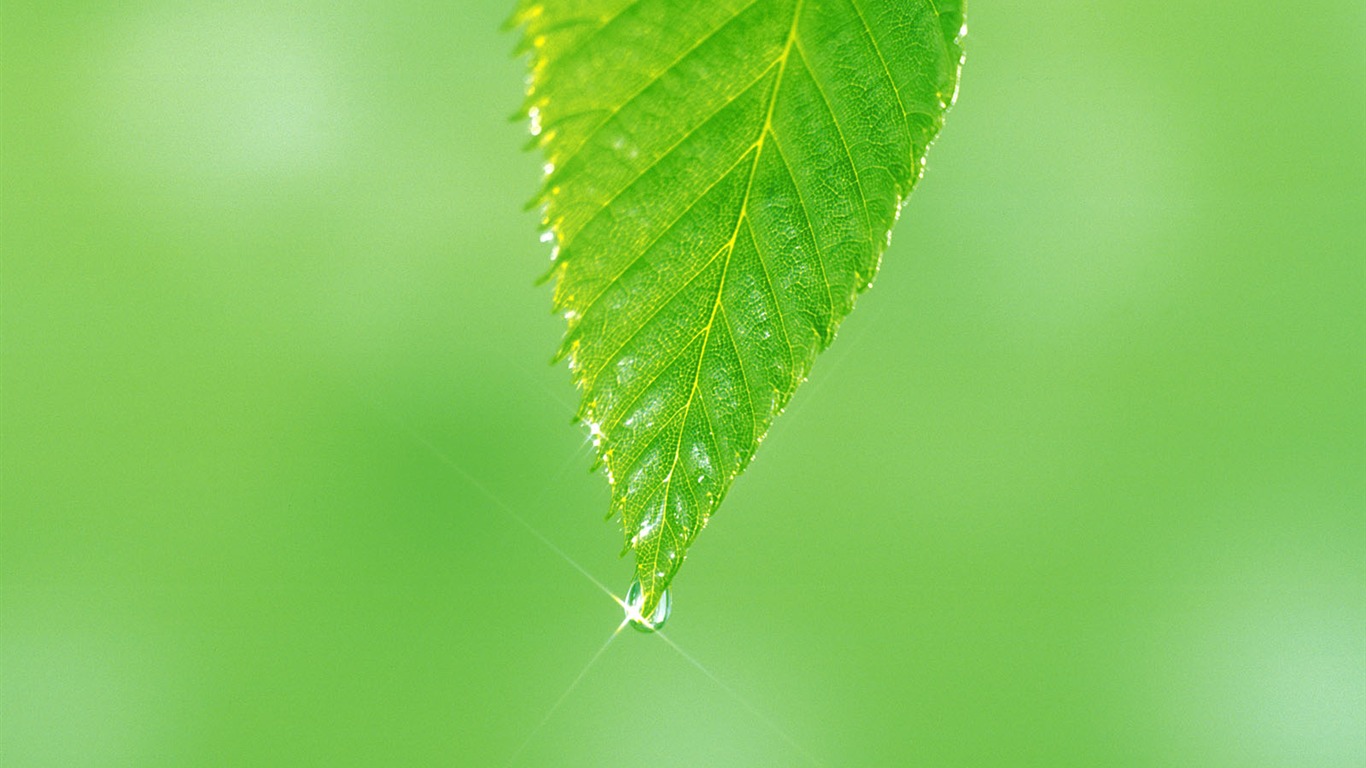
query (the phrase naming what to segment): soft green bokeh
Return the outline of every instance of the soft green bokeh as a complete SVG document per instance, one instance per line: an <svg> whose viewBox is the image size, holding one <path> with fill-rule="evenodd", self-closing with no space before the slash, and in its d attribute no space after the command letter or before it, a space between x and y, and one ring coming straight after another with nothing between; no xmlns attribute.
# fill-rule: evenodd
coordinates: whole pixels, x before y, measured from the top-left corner
<svg viewBox="0 0 1366 768"><path fill-rule="evenodd" d="M497 29L511 3L464 0L452 3L4 3L0 27L0 764L14 766L366 765L721 766L828 765L1359 766L1366 762L1366 11L1360 3L1166 5L1135 2L987 3L970 6L964 89L878 277L696 547L675 587L670 634L714 679L657 637L622 633L543 725L538 726L621 619L618 606L512 517L520 516L619 594L629 579L601 476L593 475L565 369L545 365L562 329L537 278L548 258L524 202L541 173L509 115L521 101L522 67Z"/></svg>

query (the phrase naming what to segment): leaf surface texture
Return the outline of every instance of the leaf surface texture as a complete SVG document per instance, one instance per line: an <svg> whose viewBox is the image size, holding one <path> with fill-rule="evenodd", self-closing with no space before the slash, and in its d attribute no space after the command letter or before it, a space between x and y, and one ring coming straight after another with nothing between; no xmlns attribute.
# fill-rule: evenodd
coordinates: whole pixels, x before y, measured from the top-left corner
<svg viewBox="0 0 1366 768"><path fill-rule="evenodd" d="M961 60L962 8L958 0L527 0L515 14L531 64L527 108L536 142L546 154L546 180L539 199L555 243L555 306L569 321L563 349L582 394L580 415L589 425L612 485L611 512L621 518L649 616L681 565L690 546L756 451L759 443L875 273L901 206L923 170L925 154L955 96Z"/></svg>

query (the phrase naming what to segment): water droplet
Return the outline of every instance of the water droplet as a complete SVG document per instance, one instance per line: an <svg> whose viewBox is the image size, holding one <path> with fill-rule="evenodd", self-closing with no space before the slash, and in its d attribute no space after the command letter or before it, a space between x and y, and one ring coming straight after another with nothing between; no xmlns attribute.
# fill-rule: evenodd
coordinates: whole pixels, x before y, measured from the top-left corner
<svg viewBox="0 0 1366 768"><path fill-rule="evenodd" d="M644 604L645 596L639 579L634 579L628 589L625 598L627 620L633 628L643 632L652 632L663 627L669 616L671 608L671 593L666 589L661 596L654 611L649 618L642 617L640 612Z"/></svg>

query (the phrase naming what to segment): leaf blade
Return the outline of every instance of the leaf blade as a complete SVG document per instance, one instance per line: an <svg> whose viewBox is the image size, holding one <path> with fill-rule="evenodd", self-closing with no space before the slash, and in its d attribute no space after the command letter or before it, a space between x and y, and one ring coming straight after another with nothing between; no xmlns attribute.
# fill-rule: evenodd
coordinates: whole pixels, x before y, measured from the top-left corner
<svg viewBox="0 0 1366 768"><path fill-rule="evenodd" d="M956 93L961 54L962 4L945 0L716 0L527 0L515 16L534 55L528 110L549 164L541 200L557 245L555 305L570 321L562 350L583 393L580 414L589 424L612 485L612 512L621 516L644 596L643 614L650 615L700 532L860 293L871 284L902 203L922 173L925 153Z"/></svg>

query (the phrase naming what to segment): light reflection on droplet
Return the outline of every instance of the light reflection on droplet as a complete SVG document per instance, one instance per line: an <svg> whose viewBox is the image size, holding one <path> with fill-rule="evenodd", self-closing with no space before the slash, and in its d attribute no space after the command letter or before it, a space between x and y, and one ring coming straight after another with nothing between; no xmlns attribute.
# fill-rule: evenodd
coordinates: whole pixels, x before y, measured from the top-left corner
<svg viewBox="0 0 1366 768"><path fill-rule="evenodd" d="M639 631L646 632L652 632L663 627L669 616L671 608L671 595L667 589L662 593L655 609L647 619L640 614L646 599L639 579L634 579L628 589L624 603L626 619L631 626Z"/></svg>

